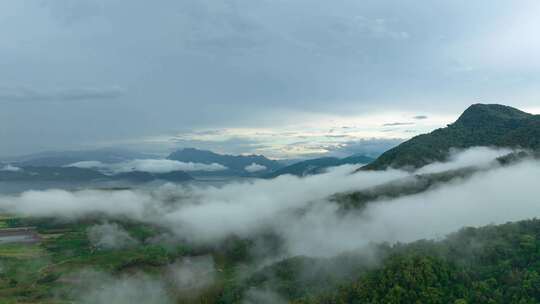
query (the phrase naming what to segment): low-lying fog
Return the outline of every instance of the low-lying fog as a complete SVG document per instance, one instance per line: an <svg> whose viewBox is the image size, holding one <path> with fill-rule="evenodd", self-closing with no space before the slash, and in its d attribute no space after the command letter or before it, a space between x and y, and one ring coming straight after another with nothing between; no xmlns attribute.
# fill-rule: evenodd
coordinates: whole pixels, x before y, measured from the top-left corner
<svg viewBox="0 0 540 304"><path fill-rule="evenodd" d="M272 232L283 238L286 256L302 255L329 257L348 251L361 249L371 242L407 242L425 238L440 238L465 226L478 226L532 218L540 215L540 188L537 181L540 176L540 161L530 159L508 166L500 166L493 160L512 151L504 149L475 148L453 154L449 162L429 165L414 172L396 170L355 172L357 166L344 166L330 169L327 173L305 177L283 176L268 180L252 180L248 182L233 182L220 186L181 185L165 184L153 188L111 191L93 190L70 191L53 189L37 191L27 191L20 194L0 196L0 206L4 212L27 216L49 216L67 219L78 219L92 214L101 213L113 218L119 216L157 225L168 229L179 239L199 244L214 244L230 236L251 237L267 232ZM458 178L419 194L404 196L394 199L384 199L368 204L366 208L344 214L338 211L339 204L328 199L332 194L365 189L404 178L414 178L415 174L438 172L472 166L483 168L468 178ZM107 235L120 235L130 245L129 237L115 227L110 225L96 228L92 232L98 237L105 230ZM104 244L116 243L110 240L100 240Z"/></svg>
<svg viewBox="0 0 540 304"><path fill-rule="evenodd" d="M437 238L468 225L476 226L535 217L540 213L540 189L537 185L537 179L540 174L540 165L538 161L530 160L506 167L499 167L493 164L494 158L507 154L509 150L501 149L475 148L455 154L448 163L428 165L417 172L434 172L471 166L486 167L489 163L494 167L486 171L480 171L469 178L456 180L423 193L370 203L363 212L350 212L345 215L337 213L338 205L328 200L329 196L336 193L360 190L383 184L397 179L414 176L414 173L397 170L352 172L357 169L354 165L334 168L323 174L305 177L282 176L269 180L254 180L247 182L233 182L219 187L209 186L164 184L155 188L111 191L91 190L70 191L62 190L27 191L20 194L0 197L0 205L4 211L27 216L49 216L74 219L99 212L111 216L123 216L168 228L180 238L197 243L213 243L224 239L229 236L249 237L265 231L275 232L286 240L289 255L305 254L326 256L361 247L369 242L380 242L411 241L421 238Z"/></svg>

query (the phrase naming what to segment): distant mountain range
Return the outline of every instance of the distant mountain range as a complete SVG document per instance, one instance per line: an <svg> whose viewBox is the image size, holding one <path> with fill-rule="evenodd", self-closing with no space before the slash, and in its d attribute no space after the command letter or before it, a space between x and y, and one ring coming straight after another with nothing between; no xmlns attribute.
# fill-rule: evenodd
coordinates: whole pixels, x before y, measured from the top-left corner
<svg viewBox="0 0 540 304"><path fill-rule="evenodd" d="M168 159L184 162L189 162L207 164L212 164L216 163L227 167L227 170L212 172L194 172L193 175L217 175L246 176L256 176L277 170L283 166L279 161L271 160L261 155L235 155L219 154L211 151L195 149L196 148L186 148L169 154Z"/></svg>
<svg viewBox="0 0 540 304"><path fill-rule="evenodd" d="M163 180L175 182L188 181L194 178L184 171L173 171L165 173L154 173L138 171L126 172L115 174L106 174L95 168L85 168L69 166L74 163L89 161L100 162L106 164L120 163L136 159L149 159L154 157L153 155L126 150L118 149L100 149L98 150L76 151L57 151L45 152L17 157L10 158L0 163L0 181L23 182L55 181L68 182L111 181L119 180L133 182L147 182L155 180Z"/></svg>
<svg viewBox="0 0 540 304"><path fill-rule="evenodd" d="M359 155L343 158L326 157L296 162L289 166L279 161L269 159L261 155L233 155L219 154L211 151L192 148L186 148L170 154L166 159L191 164L217 165L224 166L224 170L192 170L188 173L179 169L164 173L157 173L138 168L134 162L160 160L147 154L128 151L110 149L85 151L47 152L13 158L0 162L0 181L23 181L27 182L48 181L74 181L78 182L91 181L103 181L120 180L136 182L146 182L154 180L163 180L176 182L187 181L197 178L214 177L257 177L270 178L286 174L301 176L323 173L326 168L348 164L365 164L374 160L370 157ZM134 165L130 170L107 170L108 166L112 168L123 165L127 166ZM84 161L88 163L83 166ZM94 163L94 167L90 165Z"/></svg>
<svg viewBox="0 0 540 304"><path fill-rule="evenodd" d="M419 168L431 162L446 160L452 148L463 149L478 146L509 147L535 149L540 148L540 115L533 115L508 106L493 104L473 104L456 121L445 128L438 129L430 133L417 136L384 153L373 162L361 169L385 169L389 167L402 168L406 167Z"/></svg>
<svg viewBox="0 0 540 304"><path fill-rule="evenodd" d="M326 157L307 160L296 163L279 169L264 176L269 178L276 177L282 175L289 174L297 176L303 176L317 174L324 172L324 170L330 167L340 166L347 164L367 164L373 161L374 159L370 157L362 155L356 155L345 158Z"/></svg>

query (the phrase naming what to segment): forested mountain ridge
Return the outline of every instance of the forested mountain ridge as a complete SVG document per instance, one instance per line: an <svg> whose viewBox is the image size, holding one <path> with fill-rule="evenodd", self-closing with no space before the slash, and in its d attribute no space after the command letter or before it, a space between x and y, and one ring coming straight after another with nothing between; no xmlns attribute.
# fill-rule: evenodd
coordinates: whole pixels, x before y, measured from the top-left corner
<svg viewBox="0 0 540 304"><path fill-rule="evenodd" d="M476 146L514 147L536 149L540 147L540 115L533 115L508 106L493 104L473 104L454 123L430 133L417 136L384 153L373 162L362 168L365 169L385 169L390 167L401 168L408 167L417 168L435 161L445 161L451 149L463 149Z"/></svg>
<svg viewBox="0 0 540 304"><path fill-rule="evenodd" d="M540 281L538 251L540 247L540 220L534 219L494 226L492 225L478 228L466 227L442 240L421 240L407 244L398 243L393 245L385 244L376 245L371 249L378 262L371 260L365 255L346 254L330 258L293 257L268 266L255 273L224 295L220 303L237 303L226 298L240 298L239 294L254 288L271 288L283 297L283 302L298 304L396 303L452 303L456 304L479 303L537 303L540 298Z"/></svg>

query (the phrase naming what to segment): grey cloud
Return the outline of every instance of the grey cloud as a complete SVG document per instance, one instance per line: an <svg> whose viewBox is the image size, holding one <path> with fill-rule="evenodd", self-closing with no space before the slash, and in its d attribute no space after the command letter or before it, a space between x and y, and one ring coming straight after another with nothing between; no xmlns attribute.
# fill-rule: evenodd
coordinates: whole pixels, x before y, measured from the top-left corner
<svg viewBox="0 0 540 304"><path fill-rule="evenodd" d="M205 131L193 131L193 134L200 135L220 135L224 134L224 130L207 130Z"/></svg>
<svg viewBox="0 0 540 304"><path fill-rule="evenodd" d="M392 139L374 138L369 139L363 139L351 141L348 141L338 146L329 148L330 154L335 156L344 157L349 156L355 154L362 154L373 157L377 156L401 143L405 139Z"/></svg>
<svg viewBox="0 0 540 304"><path fill-rule="evenodd" d="M65 26L72 26L84 21L98 16L102 14L105 6L105 1L80 1L58 0L42 0L40 3L42 7L48 9L51 14L51 16L61 24Z"/></svg>
<svg viewBox="0 0 540 304"><path fill-rule="evenodd" d="M34 101L38 102L45 101L74 101L104 99L115 99L120 97L124 94L124 90L119 87L107 87L99 88L85 87L65 89L39 90L26 87L4 87L0 87L0 101L27 102Z"/></svg>
<svg viewBox="0 0 540 304"><path fill-rule="evenodd" d="M340 135L325 135L326 137L331 138L346 138L351 136L343 134L342 134Z"/></svg>
<svg viewBox="0 0 540 304"><path fill-rule="evenodd" d="M531 60L538 51L535 35L538 21L534 13L540 4L530 0L514 5L507 1L441 1L426 3L416 0L397 5L392 1L363 1L347 0L336 3L321 0L275 1L256 0L252 1L165 0L158 5L139 0L47 1L34 2L6 1L0 3L0 17L11 12L24 12L26 18L5 18L0 34L4 38L0 44L0 83L25 90L1 90L0 100L54 100L115 99L114 103L78 103L66 106L47 103L47 107L21 102L12 102L0 112L0 141L13 153L72 146L170 133L182 130L246 127L273 127L299 123L304 113L346 116L386 111L417 111L428 108L433 115L457 113L475 100L496 100L516 106L534 107L538 99L538 65ZM129 89L129 94L105 87L103 83ZM456 69L456 63L473 69ZM89 89L76 89L82 86L96 86ZM20 122L23 115L32 121ZM58 93L53 88L65 88Z"/></svg>
<svg viewBox="0 0 540 304"><path fill-rule="evenodd" d="M416 123L410 122L394 122L390 123L386 123L382 125L384 126L404 126L413 125Z"/></svg>
<svg viewBox="0 0 540 304"><path fill-rule="evenodd" d="M416 115L418 116L414 116L413 119L419 120L423 120L428 118L428 116L424 115Z"/></svg>

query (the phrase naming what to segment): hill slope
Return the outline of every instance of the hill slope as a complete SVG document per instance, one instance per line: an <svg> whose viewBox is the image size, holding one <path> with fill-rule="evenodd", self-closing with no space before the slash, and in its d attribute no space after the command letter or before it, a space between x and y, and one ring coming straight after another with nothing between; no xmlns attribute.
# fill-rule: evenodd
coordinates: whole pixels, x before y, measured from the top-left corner
<svg viewBox="0 0 540 304"><path fill-rule="evenodd" d="M417 168L434 161L445 161L451 148L466 148L477 146L518 147L536 149L540 147L540 115L533 115L508 106L493 104L474 104L463 113L456 122L445 128L438 129L430 133L417 136L384 153L372 163L364 167L364 169L384 169L390 167L412 167Z"/></svg>

